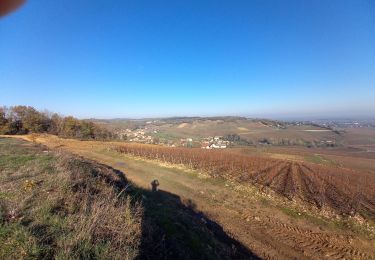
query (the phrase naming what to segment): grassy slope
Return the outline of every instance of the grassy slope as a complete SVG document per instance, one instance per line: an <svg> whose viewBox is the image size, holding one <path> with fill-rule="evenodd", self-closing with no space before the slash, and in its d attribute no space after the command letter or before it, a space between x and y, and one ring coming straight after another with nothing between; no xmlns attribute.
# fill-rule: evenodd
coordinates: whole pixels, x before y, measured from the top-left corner
<svg viewBox="0 0 375 260"><path fill-rule="evenodd" d="M82 258L131 259L135 258L150 259L180 258L185 259L223 259L236 257L251 258L255 256L226 234L221 227L194 209L194 204L187 202L183 203L179 197L165 191L153 193L133 185L131 189L121 192L129 183L120 172L100 164L62 153L47 151L44 147L19 140L9 139L0 139L0 203L1 207L0 224L0 259L29 258L55 258L59 259Z"/></svg>
<svg viewBox="0 0 375 260"><path fill-rule="evenodd" d="M42 147L11 139L0 139L0 182L1 192L0 203L1 207L0 244L0 259L29 258L55 258L59 259L74 258L119 258L130 259L138 255L141 235L141 220L142 208L138 205L132 205L127 197L117 198L116 191L113 186L108 185L104 176L111 173L106 168L66 155L43 151Z"/></svg>

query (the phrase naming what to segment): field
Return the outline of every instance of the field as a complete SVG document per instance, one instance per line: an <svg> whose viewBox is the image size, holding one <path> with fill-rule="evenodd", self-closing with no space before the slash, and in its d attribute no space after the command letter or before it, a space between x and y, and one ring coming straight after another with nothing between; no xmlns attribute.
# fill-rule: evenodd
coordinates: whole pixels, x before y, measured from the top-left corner
<svg viewBox="0 0 375 260"><path fill-rule="evenodd" d="M200 254L207 251L207 248L195 247L204 241L217 241L209 245L217 252L222 252L218 258L225 258L223 252L214 248L224 247L230 243L238 244L236 251L266 259L289 259L293 258L304 259L370 259L374 258L373 246L375 235L374 225L370 218L366 219L357 214L353 216L322 214L326 210L314 210L313 203L300 201L298 192L291 200L287 198L290 193L283 194L270 186L262 190L263 185L247 181L240 181L236 178L227 178L215 177L206 171L196 170L180 162L176 164L129 154L117 152L117 148L123 146L122 142L79 141L59 138L47 135L42 135L32 139L28 135L19 137L46 145L49 149L76 154L122 171L128 179L137 185L147 199L143 199L146 215L158 229L169 243L168 252L185 251ZM152 179L158 179L160 183L160 193L168 199L153 198L147 191ZM293 160L272 160L272 162L281 162L293 168ZM177 241L190 241L179 246L178 250L172 250ZM158 236L152 241L165 241ZM259 160L269 160L269 158L259 156ZM210 239L204 236L208 234L213 234ZM170 205L172 201L180 201L179 203ZM199 243L194 242L198 238L202 238ZM244 247L249 251L238 250ZM343 210L340 206L336 210Z"/></svg>
<svg viewBox="0 0 375 260"><path fill-rule="evenodd" d="M198 120L190 123L178 124L167 124L159 126L160 131L165 133L174 134L185 137L191 137L200 138L208 136L223 136L231 134L237 134L243 138L255 144L257 144L259 140L266 139L277 144L281 144L283 140L289 140L291 143L303 145L308 142L328 140L340 140L340 136L331 131L314 126L288 126L285 128L278 127L273 124L267 124L260 121L252 120L235 120L231 121L217 120ZM316 131L310 131L308 130L318 130Z"/></svg>
<svg viewBox="0 0 375 260"><path fill-rule="evenodd" d="M368 152L375 153L375 128L354 128L350 129L346 129L346 138L344 143L347 146L356 148L361 149Z"/></svg>
<svg viewBox="0 0 375 260"><path fill-rule="evenodd" d="M252 156L241 155L225 151L209 151L201 149L193 149L175 148L129 144L118 147L118 151L124 153L174 164L182 164L191 169L205 172L214 177L221 177L241 183L249 183L261 185L262 189L268 187L291 200L296 199L303 201L320 209L324 208L331 209L339 214L348 214L353 216L359 213L365 218L375 219L375 174L359 172L342 168L324 166L308 163L292 162L283 160Z"/></svg>
<svg viewBox="0 0 375 260"><path fill-rule="evenodd" d="M345 168L368 173L370 174L375 172L375 153L367 151L361 148L353 147L316 148L310 148L298 146L291 146L287 147L277 146L270 146L266 147L243 147L230 149L230 151L238 154L259 156L267 158L275 158L300 162L308 162L325 166L330 166Z"/></svg>

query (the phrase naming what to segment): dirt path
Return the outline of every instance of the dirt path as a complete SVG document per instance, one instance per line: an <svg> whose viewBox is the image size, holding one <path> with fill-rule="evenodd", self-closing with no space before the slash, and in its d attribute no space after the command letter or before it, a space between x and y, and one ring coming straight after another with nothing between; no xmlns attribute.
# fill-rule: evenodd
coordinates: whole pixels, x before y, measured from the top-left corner
<svg viewBox="0 0 375 260"><path fill-rule="evenodd" d="M154 178L159 180L161 189L177 195L184 199L188 203L195 205L196 209L203 212L210 218L222 225L228 234L243 244L260 257L268 259L364 259L375 259L374 248L374 241L362 239L352 234L320 227L304 219L289 217L280 210L268 204L266 200L259 199L251 188L244 192L245 188L229 182L204 177L195 172L163 165L153 162L136 159L115 152L111 149L117 143L108 143L59 139L55 137L46 136L36 138L34 141L44 144L51 148L63 149L108 165L124 172L127 178L141 187L149 188L149 184Z"/></svg>

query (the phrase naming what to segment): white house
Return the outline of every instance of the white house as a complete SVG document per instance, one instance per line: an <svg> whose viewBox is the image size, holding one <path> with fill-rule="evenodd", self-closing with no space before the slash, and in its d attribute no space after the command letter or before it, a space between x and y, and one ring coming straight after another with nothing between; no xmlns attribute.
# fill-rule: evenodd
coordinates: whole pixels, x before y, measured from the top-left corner
<svg viewBox="0 0 375 260"><path fill-rule="evenodd" d="M211 144L210 148L213 149L222 149L227 148L227 146L222 144Z"/></svg>

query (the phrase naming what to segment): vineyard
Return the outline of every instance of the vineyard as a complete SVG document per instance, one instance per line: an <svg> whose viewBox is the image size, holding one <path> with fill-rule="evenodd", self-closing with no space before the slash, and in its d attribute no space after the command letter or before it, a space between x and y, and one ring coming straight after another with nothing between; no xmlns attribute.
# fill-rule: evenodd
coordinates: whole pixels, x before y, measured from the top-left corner
<svg viewBox="0 0 375 260"><path fill-rule="evenodd" d="M173 164L181 164L191 169L202 171L215 178L223 178L233 180L242 183L249 183L258 185L262 188L268 187L277 193L291 200L297 199L319 208L329 208L339 214L345 214L354 215L358 213L367 218L375 219L375 175L373 174L335 167L329 167L312 164L244 155L235 154L228 151L178 148L165 147L149 145L129 144L117 147L118 152Z"/></svg>

